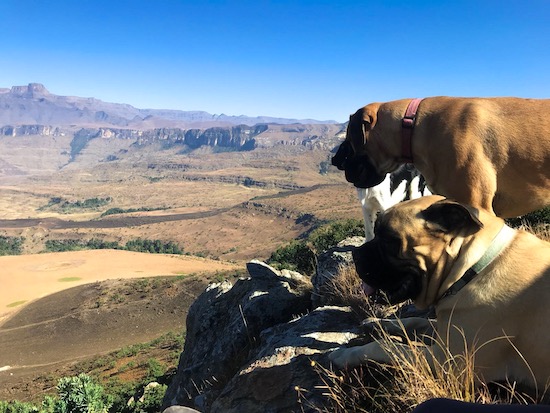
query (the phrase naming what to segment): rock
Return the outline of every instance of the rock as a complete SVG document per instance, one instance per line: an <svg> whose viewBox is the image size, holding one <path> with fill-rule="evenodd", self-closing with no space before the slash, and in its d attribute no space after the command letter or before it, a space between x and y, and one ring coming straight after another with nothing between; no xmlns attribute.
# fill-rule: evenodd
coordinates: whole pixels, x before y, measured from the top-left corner
<svg viewBox="0 0 550 413"><path fill-rule="evenodd" d="M260 343L250 360L233 378L226 386L212 405L210 412L260 412L319 411L310 406L322 406L324 398L322 386L323 382L319 373L313 366L317 364L328 365L328 352L358 336L359 321L349 307L322 307L295 320L266 329L260 334Z"/></svg>
<svg viewBox="0 0 550 413"><path fill-rule="evenodd" d="M273 326L287 322L309 311L311 306L311 283L308 278L298 273L286 270L278 271L259 261L251 261L247 266L250 278L240 279L233 285L227 281L220 284L212 284L190 307L187 319L187 329L185 345L180 360L177 373L167 391L164 401L164 407L177 404L199 407L202 411L207 409L227 383L246 363L250 352L258 346L261 332Z"/></svg>
<svg viewBox="0 0 550 413"><path fill-rule="evenodd" d="M352 266L351 250L365 241L361 236L344 241L318 257L318 268L312 280L297 272L286 270L278 271L261 261L252 261L247 264L249 278L239 280L233 285L227 281L209 286L190 308L187 320L187 336L177 373L167 390L162 407L181 405L193 407L205 413L262 412L321 412L333 402L327 394L326 377L334 377L328 355L334 349L353 342L372 340L372 325L362 325L361 321L365 316L362 305L368 307L369 315L386 317L391 310L382 305L378 311L373 303L368 303L360 288L358 279ZM402 314L410 314L409 310L403 309ZM179 411L166 409L166 413Z"/></svg>
<svg viewBox="0 0 550 413"><path fill-rule="evenodd" d="M182 406L172 406L162 411L164 412L161 413L200 413L200 412L194 409L188 407Z"/></svg>
<svg viewBox="0 0 550 413"><path fill-rule="evenodd" d="M337 246L330 249L323 253L318 257L317 268L316 272L312 278L313 289L312 300L313 309L319 307L332 304L330 292L333 288L332 282L334 279L344 267L353 266L352 250L364 243L364 237L353 237L341 241Z"/></svg>

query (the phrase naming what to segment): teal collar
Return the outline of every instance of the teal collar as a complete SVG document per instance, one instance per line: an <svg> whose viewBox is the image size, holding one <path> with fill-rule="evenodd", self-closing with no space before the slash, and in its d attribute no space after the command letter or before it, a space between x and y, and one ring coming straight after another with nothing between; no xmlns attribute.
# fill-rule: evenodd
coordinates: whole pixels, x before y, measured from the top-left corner
<svg viewBox="0 0 550 413"><path fill-rule="evenodd" d="M515 230L514 230L506 225L505 224L495 237L484 254L472 267L467 270L461 278L457 281L444 293L440 299L441 300L449 296L454 295L470 282L473 278L487 267L502 251L512 240L515 235Z"/></svg>

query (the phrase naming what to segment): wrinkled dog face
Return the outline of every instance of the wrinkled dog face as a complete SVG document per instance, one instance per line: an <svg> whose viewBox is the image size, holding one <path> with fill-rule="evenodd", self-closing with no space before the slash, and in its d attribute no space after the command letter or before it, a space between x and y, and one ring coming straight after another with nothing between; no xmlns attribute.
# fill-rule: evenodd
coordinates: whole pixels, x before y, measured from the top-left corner
<svg viewBox="0 0 550 413"><path fill-rule="evenodd" d="M385 293L389 302L395 304L410 299L415 300L427 286L446 247L455 236L480 229L482 225L470 208L438 196L428 196L411 201L403 202L389 209L378 218L375 228L375 238L354 250L353 255L357 273L367 286L366 291L371 292L379 290Z"/></svg>
<svg viewBox="0 0 550 413"><path fill-rule="evenodd" d="M375 238L353 251L353 257L358 275L367 286L365 290L373 293L379 290L385 294L390 304L396 304L409 299L415 299L421 292L423 279L425 272L414 258L407 257L402 236L388 225L388 215L393 211L389 209L387 214L381 216L377 221L375 228Z"/></svg>
<svg viewBox="0 0 550 413"><path fill-rule="evenodd" d="M336 154L332 159L332 164L341 170L345 171L346 181L353 183L356 187L363 188L369 188L379 184L385 179L385 174L379 174L369 157L363 150L371 124L364 120L363 108L353 115L351 114L346 135L346 139L340 146Z"/></svg>

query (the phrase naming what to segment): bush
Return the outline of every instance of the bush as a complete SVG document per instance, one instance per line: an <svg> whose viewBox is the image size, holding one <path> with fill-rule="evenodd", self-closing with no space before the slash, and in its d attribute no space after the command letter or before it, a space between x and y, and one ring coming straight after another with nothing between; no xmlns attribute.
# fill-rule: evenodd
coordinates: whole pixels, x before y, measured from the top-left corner
<svg viewBox="0 0 550 413"><path fill-rule="evenodd" d="M0 236L0 256L9 255L20 255L22 252L22 245L24 241L24 237L14 237Z"/></svg>
<svg viewBox="0 0 550 413"><path fill-rule="evenodd" d="M43 210L51 207L55 207L61 210L62 213L70 213L74 210L87 209L97 209L106 205L113 201L111 197L101 198L91 198L83 200L71 201L64 200L59 197L54 197L50 199L47 205L44 206L38 209Z"/></svg>
<svg viewBox="0 0 550 413"><path fill-rule="evenodd" d="M295 240L284 246L280 247L274 252L272 254L268 261L269 264L275 268L279 269L283 269L283 268L295 271L305 274L312 274L315 269L315 255L310 247L304 242Z"/></svg>
<svg viewBox="0 0 550 413"><path fill-rule="evenodd" d="M138 239L129 241L126 243L124 249L131 251L142 252L156 253L171 254L183 254L183 252L178 245L172 242L163 243L162 241L158 240L150 240L138 238Z"/></svg>
<svg viewBox="0 0 550 413"><path fill-rule="evenodd" d="M8 402L4 401L0 401L0 413L31 413L40 412L39 408L29 403L25 403L17 401Z"/></svg>
<svg viewBox="0 0 550 413"><path fill-rule="evenodd" d="M279 248L268 259L267 263L278 269L284 268L297 271L307 275L312 275L316 267L316 255L317 255L335 246L341 241L352 236L364 236L364 229L362 221L350 219L336 221L322 226L312 231L305 240L295 240L286 245Z"/></svg>
<svg viewBox="0 0 550 413"><path fill-rule="evenodd" d="M135 208L123 209L118 207L114 207L109 209L103 213L102 212L101 217L117 214L131 213L138 212L148 212L150 211L165 210L169 208L165 207L161 207L153 208L145 207Z"/></svg>
<svg viewBox="0 0 550 413"><path fill-rule="evenodd" d="M364 227L362 221L353 219L346 220L342 220L336 221L316 229L308 236L308 240L313 246L317 254L321 253L333 247L346 238L354 236L364 236Z"/></svg>
<svg viewBox="0 0 550 413"><path fill-rule="evenodd" d="M154 358L150 358L147 362L147 375L145 379L147 381L152 381L156 380L164 375L167 367L155 359Z"/></svg>
<svg viewBox="0 0 550 413"><path fill-rule="evenodd" d="M131 240L126 243L123 248L118 242L110 242L95 238L86 241L82 240L74 239L48 240L45 243L46 251L49 252L75 251L93 249L122 249L130 251L169 254L183 254L182 250L178 245L173 242L163 242L159 240L147 240L141 239Z"/></svg>
<svg viewBox="0 0 550 413"><path fill-rule="evenodd" d="M167 389L167 385L159 385L152 386L146 386L142 397L138 399L138 401L133 403L129 403L129 412L134 413L154 413L159 412L162 405L162 402Z"/></svg>
<svg viewBox="0 0 550 413"><path fill-rule="evenodd" d="M81 374L77 376L61 378L58 383L57 388L59 399L54 406L54 413L107 413L112 403L104 392L103 387L95 382L92 378L85 374Z"/></svg>
<svg viewBox="0 0 550 413"><path fill-rule="evenodd" d="M116 242L110 242L102 240L95 238L86 241L74 239L48 240L45 242L46 252L52 252L75 251L90 249L121 249L120 245Z"/></svg>

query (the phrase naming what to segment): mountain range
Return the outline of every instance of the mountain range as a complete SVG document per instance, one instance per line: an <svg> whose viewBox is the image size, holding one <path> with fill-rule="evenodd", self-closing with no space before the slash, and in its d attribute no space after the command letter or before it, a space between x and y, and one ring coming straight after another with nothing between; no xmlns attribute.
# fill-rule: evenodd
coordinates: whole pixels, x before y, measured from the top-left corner
<svg viewBox="0 0 550 413"><path fill-rule="evenodd" d="M105 102L92 97L88 98L69 96L62 96L50 93L45 86L39 83L31 83L26 86L14 86L10 88L0 88L0 126L39 125L48 125L64 127L111 127L141 130L160 128L206 128L218 126L226 126L243 125L252 126L258 124L335 124L335 121L321 121L310 119L292 119L263 116L255 117L243 116L217 115L202 111L187 111L163 109L139 109L127 104Z"/></svg>

